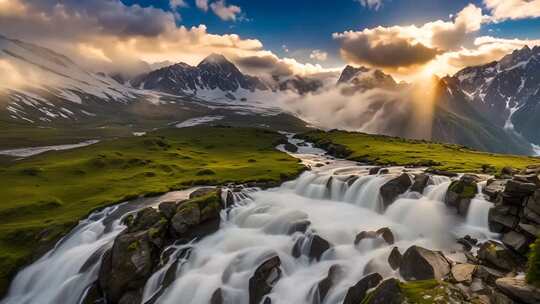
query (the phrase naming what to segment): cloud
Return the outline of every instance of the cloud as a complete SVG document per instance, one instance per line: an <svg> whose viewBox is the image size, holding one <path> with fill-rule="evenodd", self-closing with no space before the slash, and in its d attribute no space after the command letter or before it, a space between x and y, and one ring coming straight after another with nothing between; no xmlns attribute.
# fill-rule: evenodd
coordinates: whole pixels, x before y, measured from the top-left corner
<svg viewBox="0 0 540 304"><path fill-rule="evenodd" d="M360 2L361 5L368 8L369 9L378 10L382 7L383 1L384 0L356 0L354 1Z"/></svg>
<svg viewBox="0 0 540 304"><path fill-rule="evenodd" d="M498 22L510 19L515 20L517 19L534 18L540 17L540 0L484 0L484 4L491 13L491 21Z"/></svg>
<svg viewBox="0 0 540 304"><path fill-rule="evenodd" d="M207 12L209 7L208 4L208 0L196 0L195 3L198 8L206 12L206 10Z"/></svg>
<svg viewBox="0 0 540 304"><path fill-rule="evenodd" d="M326 61L328 57L328 53L320 50L313 50L310 55L310 58L319 61Z"/></svg>
<svg viewBox="0 0 540 304"><path fill-rule="evenodd" d="M240 7L235 5L227 5L225 1L226 0L220 0L210 4L210 7L215 14L221 19L225 21L236 21L237 19L237 15L241 14L242 11Z"/></svg>
<svg viewBox="0 0 540 304"><path fill-rule="evenodd" d="M415 25L367 28L361 31L349 31L333 34L333 38L340 43L340 51L343 59L349 63L359 65L365 65L384 69L388 72L408 73L436 59L445 53L457 50L470 39L472 34L478 31L485 20L481 9L473 4L469 4L464 8L450 21L436 20L419 26Z"/></svg>
<svg viewBox="0 0 540 304"><path fill-rule="evenodd" d="M128 76L147 71L152 64L167 61L195 64L211 53L219 53L231 58L274 56L279 63L278 71L289 69L304 74L312 72L317 74L325 69L316 65L304 65L292 59L282 59L264 49L263 44L258 39L246 39L236 34L226 34L220 35L209 33L205 25L190 27L177 25L174 13L151 7L142 7L138 5L126 5L118 0L97 0L91 1L65 0L60 4L55 0L11 0L7 2L0 0L0 27L4 35L39 44L65 54L92 70L114 73L121 72Z"/></svg>
<svg viewBox="0 0 540 304"><path fill-rule="evenodd" d="M169 4L172 9L176 9L188 7L188 4L184 1L186 0L170 0Z"/></svg>

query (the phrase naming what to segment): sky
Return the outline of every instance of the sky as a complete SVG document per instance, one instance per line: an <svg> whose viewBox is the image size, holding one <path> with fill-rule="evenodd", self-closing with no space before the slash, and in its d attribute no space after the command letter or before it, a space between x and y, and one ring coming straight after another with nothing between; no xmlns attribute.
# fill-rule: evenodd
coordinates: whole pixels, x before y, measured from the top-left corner
<svg viewBox="0 0 540 304"><path fill-rule="evenodd" d="M332 0L281 0L267 1L245 0L95 0L91 1L69 0L0 0L0 34L40 44L66 54L84 65L98 69L115 69L128 74L135 74L161 64L180 61L195 64L211 53L222 53L238 65L243 72L259 75L323 75L336 72L347 64L377 68L391 74L398 79L413 80L419 76L452 74L464 67L487 63L525 45L540 45L540 0Z"/></svg>

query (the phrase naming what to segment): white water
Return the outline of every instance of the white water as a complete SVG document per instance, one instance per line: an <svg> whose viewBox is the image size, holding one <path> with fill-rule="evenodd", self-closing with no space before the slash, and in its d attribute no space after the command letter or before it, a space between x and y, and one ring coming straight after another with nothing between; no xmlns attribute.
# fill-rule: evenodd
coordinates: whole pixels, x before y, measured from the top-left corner
<svg viewBox="0 0 540 304"><path fill-rule="evenodd" d="M222 212L222 224L219 231L195 243L182 246L172 246L175 251L168 263L148 280L144 290L144 301L154 300L162 304L208 304L214 291L221 287L225 304L247 304L249 300L248 282L255 269L270 256L278 255L282 263L282 276L269 295L273 303L313 303L314 286L327 275L329 267L336 264L343 266L344 276L329 292L323 303L341 303L349 287L363 277L366 265L385 276L400 276L391 270L386 260L393 246L398 246L402 253L413 244L448 252L461 248L454 240L467 234L477 238L490 237L487 225L487 212L490 206L480 194L472 201L469 213L465 219L457 216L455 210L447 207L443 201L451 179L431 176L430 183L423 193L405 193L383 211L378 189L388 180L402 172L405 168L391 168L389 175L368 175L369 167L359 166L352 162L331 159L320 154L309 154L311 146L306 146L301 155L304 163L323 164L278 188L262 191L250 189L235 193L235 206ZM18 275L4 304L27 303L77 303L84 289L96 279L95 269L99 269L99 261L88 271L77 273L81 266L98 248L111 245L112 238L121 230L116 221L109 233L101 229L90 238L69 246L66 242ZM387 226L393 231L396 243L392 245L366 239L355 247L354 238L362 231L373 231ZM315 233L332 243L332 248L324 253L320 261L312 261L306 256L311 238ZM307 233L286 234L295 223L306 220L312 222ZM88 224L73 232L67 239L82 240L86 230L93 231ZM168 270L176 272L176 280L165 289L161 285ZM292 256L293 246L298 239L304 239L299 259ZM189 248L190 255L180 254ZM71 269L64 272L62 267ZM99 219L94 224L99 227Z"/></svg>

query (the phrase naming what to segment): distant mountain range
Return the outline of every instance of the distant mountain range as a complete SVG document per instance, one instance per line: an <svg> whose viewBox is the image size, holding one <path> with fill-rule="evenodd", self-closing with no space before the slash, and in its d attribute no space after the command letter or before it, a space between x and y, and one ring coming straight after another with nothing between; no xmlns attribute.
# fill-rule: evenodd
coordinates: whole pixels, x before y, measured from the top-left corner
<svg viewBox="0 0 540 304"><path fill-rule="evenodd" d="M17 74L6 83L0 84L0 122L42 126L62 124L68 126L87 123L111 123L172 122L217 110L207 102L219 102L222 112L227 108L239 115L248 108L260 105L260 99L274 100L279 93L306 95L309 103L309 93L315 94L325 87L320 79L295 75L265 79L245 74L222 55L212 54L195 66L184 63L173 64L130 79L124 79L87 71L65 56L45 48L0 36L0 60L9 65L17 67ZM435 96L436 101L433 117L431 139L439 141L457 143L484 150L497 152L527 154L533 154L531 143L540 145L540 47L522 49L506 56L499 61L476 67L466 68L452 76L438 80ZM398 83L389 75L375 69L346 66L334 85L343 88L342 93L354 97L356 93L376 89L399 92L411 88L409 84ZM402 117L388 124L383 133L398 136L407 136L403 132L405 124L414 126L415 113L403 113ZM389 106L379 102L375 107ZM259 109L253 113L262 113Z"/></svg>

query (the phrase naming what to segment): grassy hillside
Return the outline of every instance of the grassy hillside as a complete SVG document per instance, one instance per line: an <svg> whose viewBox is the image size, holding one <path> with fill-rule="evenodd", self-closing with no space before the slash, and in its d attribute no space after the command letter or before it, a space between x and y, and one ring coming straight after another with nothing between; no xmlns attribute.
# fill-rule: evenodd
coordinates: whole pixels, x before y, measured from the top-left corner
<svg viewBox="0 0 540 304"><path fill-rule="evenodd" d="M0 170L0 220L0 291L5 291L9 276L32 257L52 244L92 210L141 195L149 195L187 187L198 184L221 184L229 182L239 183L252 181L275 182L297 175L303 168L296 159L274 149L275 142L282 136L277 133L256 129L214 127L196 127L183 129L165 129L140 137L133 137L104 141L91 146L67 151L49 152L20 161L6 161Z"/></svg>
<svg viewBox="0 0 540 304"><path fill-rule="evenodd" d="M457 145L434 143L418 140L410 140L385 136L351 132L339 131L324 132L320 131L313 131L302 134L302 137L314 142L320 146L331 144L337 144L347 150L348 159L384 165L421 165L454 172L474 172L497 171L506 166L517 168L523 168L532 164L540 164L540 157L519 156L481 152Z"/></svg>

